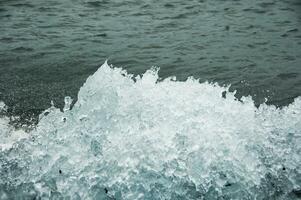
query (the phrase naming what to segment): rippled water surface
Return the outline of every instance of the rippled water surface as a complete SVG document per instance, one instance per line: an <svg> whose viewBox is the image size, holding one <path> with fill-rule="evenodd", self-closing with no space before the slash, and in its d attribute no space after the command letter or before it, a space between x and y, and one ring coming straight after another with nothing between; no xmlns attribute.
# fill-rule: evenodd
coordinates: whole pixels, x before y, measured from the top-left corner
<svg viewBox="0 0 301 200"><path fill-rule="evenodd" d="M9 112L19 115L37 113L48 107L50 100L55 100L56 105L62 105L64 96L69 95L76 98L78 90L88 75L93 74L106 58L116 66L125 68L132 73L142 73L154 65L162 68L159 73L161 77L175 75L180 79L185 79L189 76L193 76L203 81L209 80L223 84L232 84L232 89L238 89L238 94L246 95L251 94L257 103L261 103L266 96L271 104L285 105L301 94L301 3L297 0L258 0L254 1L244 0L232 0L228 1L220 0L193 0L189 1L171 0L158 1L154 0L133 0L129 1L115 0L94 0L51 0L47 1L35 0L0 0L0 97L9 107Z"/></svg>
<svg viewBox="0 0 301 200"><path fill-rule="evenodd" d="M301 0L192 0L188 1L178 0L101 0L0 0L0 199L114 199L119 200L190 199L225 199L292 200L301 198L301 15ZM29 122L38 122L32 126L17 126ZM122 68L113 68L106 63L107 58L109 63ZM22 116L15 119L10 115ZM159 71L151 66L161 67Z"/></svg>

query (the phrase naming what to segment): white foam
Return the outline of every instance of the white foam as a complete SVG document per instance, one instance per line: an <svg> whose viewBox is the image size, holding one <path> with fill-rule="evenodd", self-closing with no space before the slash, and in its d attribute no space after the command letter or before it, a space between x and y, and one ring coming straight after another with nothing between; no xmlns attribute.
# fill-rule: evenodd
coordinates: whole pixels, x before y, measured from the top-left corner
<svg viewBox="0 0 301 200"><path fill-rule="evenodd" d="M298 177L301 173L300 165L301 139L301 99L297 98L294 103L280 110L272 106L262 105L258 110L250 97L244 97L242 102L235 100L234 93L229 92L227 88L207 83L200 83L192 78L184 82L167 79L159 82L156 68L148 71L141 77L135 77L136 81L122 69L109 67L106 62L94 75L89 77L79 92L78 99L72 110L67 109L63 112L53 106L42 114L37 129L30 133L31 139L25 140L17 149L21 161L25 160L28 171L17 176L19 183L34 183L34 192L41 196L50 197L54 189L56 195L74 198L91 199L113 196L117 199L167 199L226 198L239 199L243 197L256 198L270 197L278 191L269 185L271 177L277 179L276 183L286 198L292 191L301 186ZM227 91L227 98L222 98L222 91ZM68 98L67 107L70 107L72 99ZM269 190L271 194L266 194L264 190Z"/></svg>
<svg viewBox="0 0 301 200"><path fill-rule="evenodd" d="M0 144L0 154L1 152L12 148L15 143L20 140L27 137L28 135L25 131L21 130L22 129L16 130L11 126L9 124L9 119L6 117L0 117L0 139L1 137ZM6 107L4 103L2 108L4 108Z"/></svg>
<svg viewBox="0 0 301 200"><path fill-rule="evenodd" d="M7 110L6 109L6 106L4 102L0 101L0 112L3 111Z"/></svg>

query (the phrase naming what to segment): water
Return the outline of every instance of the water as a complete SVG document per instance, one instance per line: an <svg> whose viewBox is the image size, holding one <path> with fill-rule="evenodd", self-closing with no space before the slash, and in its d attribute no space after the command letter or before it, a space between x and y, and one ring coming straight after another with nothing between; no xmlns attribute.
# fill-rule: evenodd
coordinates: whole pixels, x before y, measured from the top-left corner
<svg viewBox="0 0 301 200"><path fill-rule="evenodd" d="M58 1L0 0L0 199L211 199L299 199L301 192L301 109L301 47L301 4L299 0L273 1L242 1L204 0L183 2L175 0L167 1L144 0L140 1L110 1L68 0ZM110 68L106 63L98 68L107 59L116 66L126 70ZM150 69L154 65L160 67Z"/></svg>
<svg viewBox="0 0 301 200"><path fill-rule="evenodd" d="M68 109L72 99L66 97L64 113L53 106L40 115L40 121L37 127L28 134L13 130L8 126L1 129L0 158L2 169L0 173L0 194L2 199L130 199L294 199L299 199L301 190L301 155L301 99L297 98L292 104L280 110L265 104L256 109L251 97L245 97L240 101L226 88L206 83L200 84L196 79L190 79L184 82L176 81L172 77L159 82L156 69L147 71L143 76L134 77L119 69L112 69L105 63L93 76L89 77L79 92L78 99L72 110ZM226 98L221 97L226 91Z"/></svg>
<svg viewBox="0 0 301 200"><path fill-rule="evenodd" d="M141 1L71 0L52 0L47 2L39 0L1 0L0 5L0 99L9 106L9 113L21 116L24 120L29 119L32 114L36 115L48 107L52 99L62 108L64 96L70 96L76 100L78 90L89 75L93 74L100 65L107 59L116 66L122 67L135 74L141 74L152 66L160 66L160 77L167 77L175 74L179 79L184 80L190 75L205 81L212 81L221 84L232 84L232 88L238 90L237 96L246 95L252 95L257 104L264 102L264 98L268 98L268 103L282 106L292 102L295 97L300 96L301 86L300 70L301 58L301 6L299 0L285 0L227 1L219 0L209 1L203 0L181 1L177 0L165 1L145 0Z"/></svg>

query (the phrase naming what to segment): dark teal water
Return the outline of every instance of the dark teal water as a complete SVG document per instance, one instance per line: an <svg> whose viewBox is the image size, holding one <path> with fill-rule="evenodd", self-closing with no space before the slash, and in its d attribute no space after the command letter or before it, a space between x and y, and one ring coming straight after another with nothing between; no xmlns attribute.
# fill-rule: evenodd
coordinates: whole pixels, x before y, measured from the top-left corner
<svg viewBox="0 0 301 200"><path fill-rule="evenodd" d="M301 0L96 0L0 0L0 199L164 199L208 199L257 199L261 200L272 199L286 200L301 199ZM105 65L100 69L81 87L88 77L102 65L107 58L113 66L125 68L129 73L142 74L153 66L160 67L159 75L162 79L171 76L176 76L178 80L186 80L190 75L202 81L216 82L221 85L231 85L231 91L226 93L227 88L209 84L200 84L192 80L181 82L168 80L158 83L156 71L150 71L135 82L128 76ZM52 99L56 106L62 108L65 95L77 100L78 94L78 100L70 111L71 98L67 98L64 113L49 105ZM290 105L281 109L265 105L256 108L250 98L244 98L240 103L236 98L251 95L257 106L264 102L281 107ZM14 129L9 123L17 126L36 122L41 111L39 125ZM235 96L232 90L238 90Z"/></svg>
<svg viewBox="0 0 301 200"><path fill-rule="evenodd" d="M154 65L160 67L160 77L175 75L181 80L185 80L188 76L193 76L203 81L217 82L222 85L229 84L238 91L236 96L251 95L259 105L267 97L268 103L280 106L289 104L296 97L301 95L301 2L297 0L254 0L193 0L189 1L173 0L134 0L130 1L112 0L93 1L89 0L0 0L0 99L8 105L10 114L21 115L22 119L27 119L48 107L53 99L57 105L62 105L64 96L68 95L75 98L80 87L86 79L90 75L107 59L115 66L124 68L131 73L140 74Z"/></svg>

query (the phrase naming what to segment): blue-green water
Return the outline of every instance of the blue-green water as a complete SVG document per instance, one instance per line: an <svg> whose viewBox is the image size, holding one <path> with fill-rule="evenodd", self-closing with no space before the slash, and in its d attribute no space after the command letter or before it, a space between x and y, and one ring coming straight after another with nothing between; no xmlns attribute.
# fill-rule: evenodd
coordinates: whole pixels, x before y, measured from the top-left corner
<svg viewBox="0 0 301 200"><path fill-rule="evenodd" d="M185 79L189 76L193 76L203 81L209 81L232 85L232 89L238 89L237 95L252 95L257 104L263 102L266 97L269 103L277 105L286 105L301 93L301 3L297 0L259 0L253 1L243 0L239 1L235 0L226 1L220 0L209 1L203 0L181 1L177 0L163 1L148 0L138 1L128 1L56 0L47 1L35 0L0 0L0 97L9 107L10 113L21 115L26 118L33 113L39 113L50 105L50 101L54 100L56 104L62 106L62 99L67 95L76 98L78 90L88 76L94 73L97 68L107 59L115 66L126 68L130 73L141 74L152 66L157 66L161 69L159 73L161 77L176 75L178 79Z"/></svg>
<svg viewBox="0 0 301 200"><path fill-rule="evenodd" d="M301 2L297 0L253 0L193 0L189 1L121 0L48 0L0 0L0 199L103 199L130 200L225 199L292 200L301 198L301 27ZM112 68L106 62L107 58L109 63L122 68Z"/></svg>

